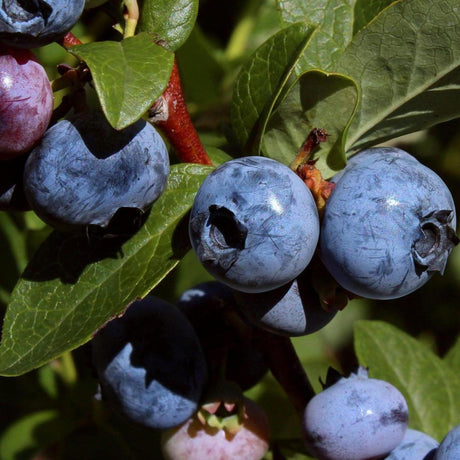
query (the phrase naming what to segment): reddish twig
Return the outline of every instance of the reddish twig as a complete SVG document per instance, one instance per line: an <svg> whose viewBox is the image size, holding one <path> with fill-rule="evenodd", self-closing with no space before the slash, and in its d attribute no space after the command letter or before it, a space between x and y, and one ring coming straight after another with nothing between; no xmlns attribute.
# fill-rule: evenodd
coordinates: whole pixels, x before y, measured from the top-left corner
<svg viewBox="0 0 460 460"><path fill-rule="evenodd" d="M302 145L295 159L291 164L291 168L299 175L311 191L316 203L319 212L321 217L326 202L334 188L334 184L323 179L321 172L316 168L316 160L311 159L314 149L321 143L326 141L328 135L325 129L313 128Z"/></svg>
<svg viewBox="0 0 460 460"><path fill-rule="evenodd" d="M82 44L82 42L74 35L70 32L69 32L58 42L63 48L68 49L74 46Z"/></svg>
<svg viewBox="0 0 460 460"><path fill-rule="evenodd" d="M174 62L174 64L169 82L163 94L153 105L149 111L149 121L158 127L168 139L175 150L177 155L182 162L195 163L211 165L212 163L203 146L196 130L191 120L186 105L181 84L177 62Z"/></svg>

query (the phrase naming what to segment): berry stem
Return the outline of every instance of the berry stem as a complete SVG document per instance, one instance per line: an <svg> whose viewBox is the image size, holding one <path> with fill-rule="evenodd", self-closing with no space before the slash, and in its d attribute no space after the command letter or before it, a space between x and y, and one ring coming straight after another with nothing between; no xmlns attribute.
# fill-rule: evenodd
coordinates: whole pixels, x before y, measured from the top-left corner
<svg viewBox="0 0 460 460"><path fill-rule="evenodd" d="M326 141L328 135L325 129L313 128L302 145L296 157L291 164L291 168L304 182L311 191L316 203L320 217L322 216L326 202L334 188L334 184L323 179L321 172L316 166L316 161L311 158L314 150L319 144Z"/></svg>
<svg viewBox="0 0 460 460"><path fill-rule="evenodd" d="M182 162L205 164L206 165L213 165L205 150L194 127L187 109L182 88L177 61L175 61L169 82L163 94L155 102L149 110L149 121L158 127L168 139Z"/></svg>
<svg viewBox="0 0 460 460"><path fill-rule="evenodd" d="M125 16L125 21L124 38L126 38L134 36L135 32L139 19L139 8L137 0L124 0L124 4L126 11Z"/></svg>
<svg viewBox="0 0 460 460"><path fill-rule="evenodd" d="M269 366L271 372L276 379L284 389L299 418L302 419L306 405L315 394L315 393L293 346L291 341L288 337L280 336L259 330L257 332L257 345L265 357Z"/></svg>
<svg viewBox="0 0 460 460"><path fill-rule="evenodd" d="M70 32L68 32L59 42L59 44L67 50L68 49L72 47L77 45L81 45L82 43L77 37Z"/></svg>

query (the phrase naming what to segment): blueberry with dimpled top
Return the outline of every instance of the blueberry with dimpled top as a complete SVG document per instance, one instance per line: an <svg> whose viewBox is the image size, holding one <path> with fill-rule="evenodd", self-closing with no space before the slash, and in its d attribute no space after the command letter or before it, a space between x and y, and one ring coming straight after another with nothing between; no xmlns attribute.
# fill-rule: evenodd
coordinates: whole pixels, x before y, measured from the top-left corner
<svg viewBox="0 0 460 460"><path fill-rule="evenodd" d="M400 149L390 148L374 148L361 152L351 159L345 170L334 179L336 185L326 205L321 228L320 253L322 261L339 284L349 291L363 297L379 299L389 299L401 297L421 287L436 271L443 272L450 252L459 241L455 234L456 214L452 195L443 181L434 172Z"/></svg>
<svg viewBox="0 0 460 460"><path fill-rule="evenodd" d="M319 220L316 206L310 191L299 177L285 165L268 158L253 156L228 161L209 174L198 191L191 212L189 229L192 246L204 267L220 281L236 289L246 292L261 292L276 288L292 280L302 272L310 261L316 248L319 235Z"/></svg>
<svg viewBox="0 0 460 460"><path fill-rule="evenodd" d="M207 368L199 341L190 323L177 307L155 297L148 296L142 300L134 302L122 317L112 320L96 334L92 341L92 358L101 386L102 397L116 413L120 413L132 421L156 429L165 429L181 424L195 412L207 379Z"/></svg>
<svg viewBox="0 0 460 460"><path fill-rule="evenodd" d="M71 29L81 16L85 4L85 0L73 0L69 1L57 0L3 0L0 4L0 41L12 46L23 48L35 48L43 46L60 39Z"/></svg>

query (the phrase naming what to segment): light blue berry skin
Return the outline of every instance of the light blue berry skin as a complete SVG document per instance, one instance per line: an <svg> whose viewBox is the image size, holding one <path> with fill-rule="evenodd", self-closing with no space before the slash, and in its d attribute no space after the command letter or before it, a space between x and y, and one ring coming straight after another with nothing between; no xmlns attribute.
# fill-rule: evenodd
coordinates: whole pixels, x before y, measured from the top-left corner
<svg viewBox="0 0 460 460"><path fill-rule="evenodd" d="M25 48L35 48L43 46L61 38L71 29L81 16L85 4L85 0L31 0L27 1L13 0L3 0L0 4L0 41L16 47Z"/></svg>
<svg viewBox="0 0 460 460"><path fill-rule="evenodd" d="M246 292L261 292L274 289L292 280L302 272L310 261L316 248L319 236L319 220L316 206L310 191L299 177L285 165L266 157L254 156L228 161L209 174L198 191L191 213L189 230L192 246L203 265L215 278L235 289Z"/></svg>
<svg viewBox="0 0 460 460"><path fill-rule="evenodd" d="M458 425L448 432L448 433L442 441L434 456L434 460L456 460L460 459L460 425Z"/></svg>
<svg viewBox="0 0 460 460"><path fill-rule="evenodd" d="M374 148L361 152L351 159L346 168L333 180L336 185L326 205L321 228L320 257L327 268L339 284L347 290L362 297L378 299L389 299L401 297L419 288L428 281L436 271L443 272L450 252L458 242L455 232L456 216L452 195L443 181L434 172L400 149L390 148Z"/></svg>
<svg viewBox="0 0 460 460"><path fill-rule="evenodd" d="M402 441L384 460L433 460L436 450L440 446L438 442L426 434L416 430L408 429Z"/></svg>
<svg viewBox="0 0 460 460"><path fill-rule="evenodd" d="M131 305L124 316L111 321L97 333L92 342L92 359L99 378L103 400L117 413L121 413L130 420L151 428L164 429L179 425L189 418L195 412L207 379L207 369L203 353L197 337L190 323L177 307L154 297L147 297Z"/></svg>
<svg viewBox="0 0 460 460"><path fill-rule="evenodd" d="M408 410L406 401L400 392L393 386L385 381L368 378L366 371L362 368L356 373L347 378L343 378L311 399L304 412L303 425L303 433L306 446L308 451L320 460L362 460L383 457L397 447L403 439L408 423Z"/></svg>
<svg viewBox="0 0 460 460"><path fill-rule="evenodd" d="M277 334L291 337L311 334L323 328L334 318L336 311L327 311L322 308L316 293L308 281L298 277L293 281L277 289L261 293L245 293L235 291L235 297L239 305L239 309L243 316L251 323L256 326Z"/></svg>
<svg viewBox="0 0 460 460"><path fill-rule="evenodd" d="M161 194L166 186L169 170L169 159L167 149L161 137L151 125L141 120L118 132L111 127L101 112L91 111L59 122L48 130L38 145L32 151L25 165L24 178L24 186L26 197L32 208L41 219L58 230L67 231L84 231L88 225L106 227L117 211L122 208L134 208L141 212L146 211Z"/></svg>

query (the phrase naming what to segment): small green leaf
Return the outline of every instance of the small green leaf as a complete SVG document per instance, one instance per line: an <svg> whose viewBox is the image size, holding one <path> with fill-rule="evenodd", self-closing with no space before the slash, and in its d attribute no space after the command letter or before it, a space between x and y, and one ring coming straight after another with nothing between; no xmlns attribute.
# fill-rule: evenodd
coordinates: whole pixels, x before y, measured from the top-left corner
<svg viewBox="0 0 460 460"><path fill-rule="evenodd" d="M172 166L167 188L154 205L147 220L140 230L122 245L115 246L110 240L103 242L92 241L82 236L62 235L55 232L44 243L26 269L13 292L4 321L0 357L0 374L9 376L25 373L87 342L98 328L137 298L142 298L170 272L189 248L187 233L182 220L190 208L200 184L212 168L205 166L188 164Z"/></svg>
<svg viewBox="0 0 460 460"><path fill-rule="evenodd" d="M236 81L233 94L231 113L232 121L236 136L246 152L255 155L259 154L260 144L267 122L277 103L281 99L284 92L293 82L289 83L296 64L314 30L312 26L304 22L294 24L277 33L261 45L243 67Z"/></svg>
<svg viewBox="0 0 460 460"><path fill-rule="evenodd" d="M169 80L174 60L174 55L155 43L151 35L144 32L133 37L127 38L119 42L112 41L96 42L72 47L69 52L85 61L90 69L96 90L103 110L110 124L116 129L122 129L133 123L140 118L158 97L162 94Z"/></svg>
<svg viewBox="0 0 460 460"><path fill-rule="evenodd" d="M16 460L22 458L38 458L37 454L39 450L45 448L62 439L67 435L75 428L75 424L71 421L62 417L57 410L46 410L37 412L30 413L16 421L6 429L0 437L0 450L2 460Z"/></svg>
<svg viewBox="0 0 460 460"><path fill-rule="evenodd" d="M318 160L317 165L324 177L329 177L344 167L346 162L344 147L344 139L358 103L358 90L354 81L344 75L327 73L319 71L309 71L300 76L271 118L267 126L263 140L263 148L264 154L286 164L290 163L295 157L312 128L324 128L328 134L327 141L319 145L314 154L314 158Z"/></svg>
<svg viewBox="0 0 460 460"><path fill-rule="evenodd" d="M342 55L334 70L349 76L357 82L361 90L361 102L348 134L347 149L355 152L368 146L405 134L427 128L435 124L460 116L460 66L460 45L458 0L404 0L393 3L357 34Z"/></svg>
<svg viewBox="0 0 460 460"><path fill-rule="evenodd" d="M139 25L139 31L144 31L152 34L157 42L162 44L168 51L175 51L184 43L190 34L194 26L198 12L199 0L144 0L141 10Z"/></svg>
<svg viewBox="0 0 460 460"><path fill-rule="evenodd" d="M358 321L355 326L355 350L360 364L369 368L371 377L387 381L395 386L405 396L409 409L409 427L422 431L439 440L454 426L460 422L460 377L426 346L388 323L377 321Z"/></svg>

